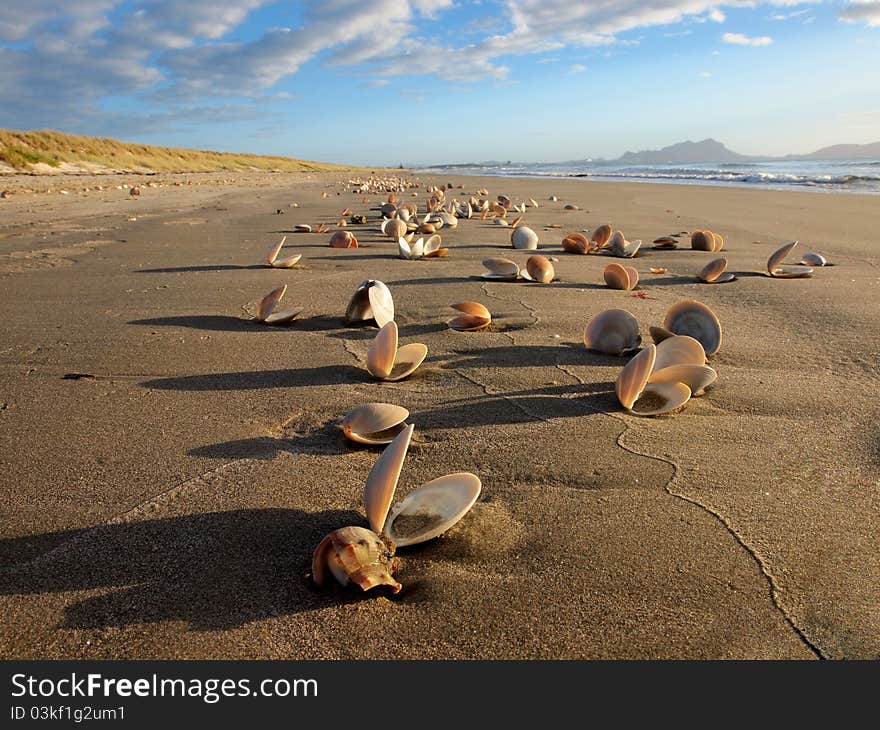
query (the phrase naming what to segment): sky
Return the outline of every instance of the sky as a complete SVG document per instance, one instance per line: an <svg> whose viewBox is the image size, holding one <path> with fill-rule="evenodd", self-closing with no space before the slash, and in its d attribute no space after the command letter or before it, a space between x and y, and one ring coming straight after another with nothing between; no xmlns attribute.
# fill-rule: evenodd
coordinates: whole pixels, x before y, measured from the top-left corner
<svg viewBox="0 0 880 730"><path fill-rule="evenodd" d="M0 128L49 129L155 144L280 155L351 164L408 166L491 160L543 162L618 156L629 150L652 149L686 140L717 139L742 154L769 155L808 152L830 144L880 142L880 0L729 0L481 0L322 0L318 2L247 0L0 0Z"/></svg>

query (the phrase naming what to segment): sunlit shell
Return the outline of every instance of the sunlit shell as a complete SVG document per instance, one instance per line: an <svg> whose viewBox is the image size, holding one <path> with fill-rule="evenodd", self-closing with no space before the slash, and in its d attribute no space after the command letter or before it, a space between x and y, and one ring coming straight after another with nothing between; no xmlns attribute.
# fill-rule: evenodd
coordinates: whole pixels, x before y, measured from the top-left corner
<svg viewBox="0 0 880 730"><path fill-rule="evenodd" d="M345 416L342 423L342 430L346 437L356 442L371 445L389 444L406 426L405 421L409 416L409 411L403 407L387 403L370 403L356 407Z"/></svg>
<svg viewBox="0 0 880 730"><path fill-rule="evenodd" d="M285 310L279 310L278 306L287 289L287 284L275 289L265 296L258 304L255 317L256 321L269 325L277 325L286 324L291 321L303 311L303 307L296 307Z"/></svg>
<svg viewBox="0 0 880 730"><path fill-rule="evenodd" d="M451 329L459 331L477 331L487 328L491 322L491 315L488 309L483 305L476 302L463 302L449 305L454 309L465 313L448 321L447 324Z"/></svg>
<svg viewBox="0 0 880 730"><path fill-rule="evenodd" d="M506 220L502 218L499 217L494 219L494 223L501 226L505 227L509 227L509 222Z"/></svg>
<svg viewBox="0 0 880 730"><path fill-rule="evenodd" d="M672 335L656 344L656 360L654 364L654 370L661 370L672 366L685 365L704 365L706 361L706 353L701 343L694 338L686 335Z"/></svg>
<svg viewBox="0 0 880 730"><path fill-rule="evenodd" d="M443 224L449 227L453 228L457 227L458 223L458 218L453 214L445 211L441 211L438 215L438 217Z"/></svg>
<svg viewBox="0 0 880 730"><path fill-rule="evenodd" d="M596 228L591 235L591 240L595 243L598 248L606 248L612 235L612 227L608 224L603 224Z"/></svg>
<svg viewBox="0 0 880 730"><path fill-rule="evenodd" d="M314 551L312 559L312 579L318 586L327 586L334 579L343 586L353 582L365 591L380 585L389 585L393 593L399 592L403 586L392 577L393 565L391 551L378 534L365 528L354 526L350 526L333 531L326 536Z"/></svg>
<svg viewBox="0 0 880 730"><path fill-rule="evenodd" d="M658 369L655 361L654 369L647 383L657 383L680 382L685 384L690 390L693 396L701 396L705 389L717 379L717 372L707 365L699 364L683 364L673 365Z"/></svg>
<svg viewBox="0 0 880 730"><path fill-rule="evenodd" d="M615 385L615 391L619 401L624 408L630 409L642 392L653 369L656 355L656 348L653 344L649 344L630 360L624 367L619 375Z"/></svg>
<svg viewBox="0 0 880 730"><path fill-rule="evenodd" d="M631 414L646 417L670 414L680 409L687 404L692 394L688 386L681 382L660 382L647 384L640 394L638 398L628 410Z"/></svg>
<svg viewBox="0 0 880 730"><path fill-rule="evenodd" d="M266 259L268 264L274 268L293 268L299 261L302 257L302 254L298 254L282 259L277 258L286 240L286 236L284 236L279 243L276 244L268 251Z"/></svg>
<svg viewBox="0 0 880 730"><path fill-rule="evenodd" d="M620 264L612 263L606 266L603 273L604 280L607 286L612 289L625 290L629 290L634 287L631 287L629 270Z"/></svg>
<svg viewBox="0 0 880 730"><path fill-rule="evenodd" d="M810 267L824 267L828 263L826 258L820 254L816 253L804 253L800 263Z"/></svg>
<svg viewBox="0 0 880 730"><path fill-rule="evenodd" d="M651 267L649 272L656 275L668 273L668 269L664 267Z"/></svg>
<svg viewBox="0 0 880 730"><path fill-rule="evenodd" d="M732 273L725 273L727 262L726 258L721 257L710 261L701 271L698 278L707 283L726 283L732 281L737 277Z"/></svg>
<svg viewBox="0 0 880 730"><path fill-rule="evenodd" d="M332 248L358 248L358 243L357 238L351 232L345 231L337 231L331 236L329 244Z"/></svg>
<svg viewBox="0 0 880 730"><path fill-rule="evenodd" d="M713 238L713 251L718 252L722 251L724 247L724 239L722 235L717 233L711 230L710 232Z"/></svg>
<svg viewBox="0 0 880 730"><path fill-rule="evenodd" d="M440 235L434 234L424 241L423 256L428 257L437 256L439 251L441 250L441 246L442 240Z"/></svg>
<svg viewBox="0 0 880 730"><path fill-rule="evenodd" d="M662 236L654 239L653 244L654 249L669 250L677 248L678 242L676 238L669 236Z"/></svg>
<svg viewBox="0 0 880 730"><path fill-rule="evenodd" d="M657 344L670 337L674 337L674 333L670 332L662 327L651 325L653 326L649 326L649 333L651 336L654 343Z"/></svg>
<svg viewBox="0 0 880 730"><path fill-rule="evenodd" d="M511 243L514 249L534 250L538 248L538 243L539 239L537 234L530 228L525 226L518 226L511 234Z"/></svg>
<svg viewBox="0 0 880 730"><path fill-rule="evenodd" d="M538 208L539 206L535 199L531 198L529 198L529 202L532 208Z"/></svg>
<svg viewBox="0 0 880 730"><path fill-rule="evenodd" d="M548 283L552 282L555 276L555 271L553 265L545 256L539 255L531 255L527 261L526 265L526 269L532 280L541 283Z"/></svg>
<svg viewBox="0 0 880 730"><path fill-rule="evenodd" d="M488 271L482 274L480 278L487 279L503 279L510 280L515 279L519 276L520 270L519 266L513 261L506 258L494 257L483 260L482 264Z"/></svg>
<svg viewBox="0 0 880 730"><path fill-rule="evenodd" d="M711 252L715 250L715 241L711 231L696 230L691 235L691 249Z"/></svg>
<svg viewBox="0 0 880 730"><path fill-rule="evenodd" d="M672 306L668 311L663 323L664 328L676 334L691 336L702 344L707 356L715 354L720 347L722 339L722 332L720 322L717 316L709 307L702 303L694 300L684 300Z"/></svg>
<svg viewBox="0 0 880 730"><path fill-rule="evenodd" d="M612 309L604 311L592 318L585 329L584 342L587 348L595 351L619 356L637 349L641 343L638 321L629 311L618 309Z"/></svg>
<svg viewBox="0 0 880 730"><path fill-rule="evenodd" d="M595 244L590 241L583 233L577 232L571 232L562 241L562 246L564 250L571 253L586 254L596 248Z"/></svg>
<svg viewBox="0 0 880 730"><path fill-rule="evenodd" d="M394 306L390 291L384 283L378 280L366 280L358 285L349 303L345 316L345 323L350 324L372 319L381 327L394 319Z"/></svg>
<svg viewBox="0 0 880 730"><path fill-rule="evenodd" d="M381 232L391 239L396 240L405 235L407 231L407 226L405 222L398 218L389 218L382 223Z"/></svg>
<svg viewBox="0 0 880 730"><path fill-rule="evenodd" d="M610 249L613 255L620 257L630 258L635 256L641 245L641 240L638 240L630 242L626 240L622 232L618 230L613 233L608 242L606 247Z"/></svg>
<svg viewBox="0 0 880 730"><path fill-rule="evenodd" d="M396 323L392 320L385 324L380 330L368 351L366 361L366 367L369 373L379 380L388 381L397 381L406 378L416 370L423 361L427 354L427 347L420 343L414 343L398 348L398 329Z"/></svg>
<svg viewBox="0 0 880 730"><path fill-rule="evenodd" d="M307 224L296 224L293 229L296 232L305 232L307 233L312 231L312 227Z"/></svg>
<svg viewBox="0 0 880 730"><path fill-rule="evenodd" d="M364 498L366 515L371 528L376 533L382 533L414 429L414 425L407 425L391 442L384 450L368 475L364 490Z"/></svg>
<svg viewBox="0 0 880 730"><path fill-rule="evenodd" d="M780 267L779 265L793 248L797 245L798 241L795 240L784 245L775 251L769 258L767 264L767 271L770 276L776 278L796 278L807 277L812 274L813 269L807 266L794 266Z"/></svg>

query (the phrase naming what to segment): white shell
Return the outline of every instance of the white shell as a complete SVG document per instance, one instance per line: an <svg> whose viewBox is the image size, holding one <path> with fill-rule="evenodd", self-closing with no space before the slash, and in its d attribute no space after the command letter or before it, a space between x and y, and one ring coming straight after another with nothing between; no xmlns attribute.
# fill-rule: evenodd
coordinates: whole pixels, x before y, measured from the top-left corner
<svg viewBox="0 0 880 730"><path fill-rule="evenodd" d="M385 524L384 533L398 548L427 541L436 537L445 532L458 522L472 507L481 492L481 483L478 477L469 473L456 473L437 478L417 488L400 503L395 506ZM420 523L416 529L411 531L406 529L406 518L417 519Z"/></svg>
<svg viewBox="0 0 880 730"><path fill-rule="evenodd" d="M403 407L388 403L367 403L353 409L343 418L342 429L346 437L356 442L370 445L389 444L406 426L405 421L409 416L409 411Z"/></svg>
<svg viewBox="0 0 880 730"><path fill-rule="evenodd" d="M514 249L533 250L537 249L539 240L538 236L531 228L524 226L520 226L515 228L511 235L511 243Z"/></svg>
<svg viewBox="0 0 880 730"><path fill-rule="evenodd" d="M349 303L345 316L345 322L351 324L370 319L374 319L380 328L394 319L394 309L393 300L389 289L384 283L378 280L366 280L358 285Z"/></svg>

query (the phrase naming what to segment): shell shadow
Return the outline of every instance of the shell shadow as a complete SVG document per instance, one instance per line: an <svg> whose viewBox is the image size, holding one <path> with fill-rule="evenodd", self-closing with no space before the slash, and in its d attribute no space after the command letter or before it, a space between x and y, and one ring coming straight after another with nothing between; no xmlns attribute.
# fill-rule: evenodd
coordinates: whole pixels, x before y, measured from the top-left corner
<svg viewBox="0 0 880 730"><path fill-rule="evenodd" d="M288 369L257 371L245 371L225 373L214 373L153 379L140 383L141 387L151 389L189 391L220 391L253 390L268 388L284 388L305 387L363 382L372 382L366 371L351 365L331 365L296 370Z"/></svg>
<svg viewBox="0 0 880 730"><path fill-rule="evenodd" d="M129 325L184 327L194 329L213 331L240 332L257 332L266 331L266 327L260 326L252 320L226 315L182 315L178 316L158 317L128 321Z"/></svg>
<svg viewBox="0 0 880 730"><path fill-rule="evenodd" d="M0 541L0 552L16 555L18 541L30 547L45 545L50 551L34 562L22 563L0 571L0 595L42 594L101 590L100 595L72 601L65 607L61 628L92 629L184 620L195 630L229 629L267 618L316 610L332 605L363 600L364 594L348 590L318 589L308 579L312 551L326 533L345 525L364 525L364 517L353 511L329 510L315 513L294 509L243 509L99 526L91 529L49 533Z"/></svg>
<svg viewBox="0 0 880 730"><path fill-rule="evenodd" d="M247 270L266 269L271 268L263 264L239 265L199 265L175 267L144 269L134 269L132 273L175 273L198 272L225 271Z"/></svg>
<svg viewBox="0 0 880 730"><path fill-rule="evenodd" d="M450 368L509 367L552 367L563 365L622 367L626 363L627 359L590 351L581 345L561 344L557 346L531 345L520 345L458 351L458 359L451 360L445 367Z"/></svg>

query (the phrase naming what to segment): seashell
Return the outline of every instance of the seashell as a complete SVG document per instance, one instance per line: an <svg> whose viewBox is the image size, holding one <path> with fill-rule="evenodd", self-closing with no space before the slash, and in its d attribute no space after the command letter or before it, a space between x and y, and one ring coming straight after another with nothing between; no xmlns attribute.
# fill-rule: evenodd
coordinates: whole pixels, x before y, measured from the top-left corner
<svg viewBox="0 0 880 730"><path fill-rule="evenodd" d="M718 252L722 251L724 247L724 241L723 237L719 234L713 231L709 231L713 238L713 251Z"/></svg>
<svg viewBox="0 0 880 730"><path fill-rule="evenodd" d="M447 323L450 328L457 331L479 331L488 327L491 322L491 315L488 309L483 305L476 302L462 302L450 305L454 309L464 313L463 315L450 319Z"/></svg>
<svg viewBox="0 0 880 730"><path fill-rule="evenodd" d="M548 198L548 200L552 202L556 202L558 201L558 197L554 195L550 195Z"/></svg>
<svg viewBox="0 0 880 730"><path fill-rule="evenodd" d="M657 383L680 382L685 384L690 390L693 398L702 395L707 387L717 379L717 372L709 366L702 364L677 364L658 369L655 361L654 369L647 383Z"/></svg>
<svg viewBox="0 0 880 730"><path fill-rule="evenodd" d="M536 200L532 198L529 198L528 201L532 208L538 208L539 206Z"/></svg>
<svg viewBox="0 0 880 730"><path fill-rule="evenodd" d="M530 228L525 226L521 226L514 229L510 238L513 248L524 250L534 250L538 248L538 243L539 239L537 234Z"/></svg>
<svg viewBox="0 0 880 730"><path fill-rule="evenodd" d="M440 221L445 225L449 227L453 228L457 227L458 223L458 218L453 214L448 212L442 211L438 215Z"/></svg>
<svg viewBox="0 0 880 730"><path fill-rule="evenodd" d="M383 218L389 219L393 217L396 213L397 209L396 205L389 203L384 203L380 208L380 213Z"/></svg>
<svg viewBox="0 0 880 730"><path fill-rule="evenodd" d="M305 232L307 233L312 231L312 227L307 224L296 224L293 229L296 232Z"/></svg>
<svg viewBox="0 0 880 730"><path fill-rule="evenodd" d="M345 314L345 323L350 324L372 319L381 327L394 319L394 306L390 291L384 283L378 280L366 280L358 285L350 301Z"/></svg>
<svg viewBox="0 0 880 730"><path fill-rule="evenodd" d="M511 199L504 195L497 195L497 201L500 205L506 209L509 209L512 203Z"/></svg>
<svg viewBox="0 0 880 730"><path fill-rule="evenodd" d="M726 283L735 279L737 277L732 273L724 273L727 266L727 260L722 257L711 261L703 268L698 276L698 278L707 283Z"/></svg>
<svg viewBox="0 0 880 730"><path fill-rule="evenodd" d="M654 343L658 344L667 338L675 336L674 333L670 332L662 327L656 326L649 326L649 333L651 336Z"/></svg>
<svg viewBox="0 0 880 730"><path fill-rule="evenodd" d="M345 416L342 423L342 429L345 436L353 441L364 444L372 445L389 444L406 426L405 421L409 416L409 411L402 407L387 403L370 403L356 407Z"/></svg>
<svg viewBox="0 0 880 730"><path fill-rule="evenodd" d="M629 361L621 372L615 385L615 390L619 401L628 412L641 416L653 416L672 412L684 406L691 397L691 391L686 384L678 381L649 383L649 379L655 367L656 353L656 345L650 344Z"/></svg>
<svg viewBox="0 0 880 730"><path fill-rule="evenodd" d="M508 227L510 223L506 220L502 218L494 218L494 223L501 226Z"/></svg>
<svg viewBox="0 0 880 730"><path fill-rule="evenodd" d="M287 324L302 312L305 308L297 307L286 310L278 311L277 308L287 289L287 285L285 284L266 295L258 304L255 319L259 322L269 325L276 325Z"/></svg>
<svg viewBox="0 0 880 730"><path fill-rule="evenodd" d="M551 262L544 255L533 255L528 258L526 265L526 269L532 280L541 283L548 283L552 282L555 276L555 271Z"/></svg>
<svg viewBox="0 0 880 730"><path fill-rule="evenodd" d="M297 264L302 257L302 254L297 254L281 260L277 258L286 240L286 236L284 236L279 243L272 246L267 254L266 260L269 265L274 268L291 268Z"/></svg>
<svg viewBox="0 0 880 730"><path fill-rule="evenodd" d="M509 227L514 228L518 227L522 220L523 216L519 215L511 221L510 220Z"/></svg>
<svg viewBox="0 0 880 730"><path fill-rule="evenodd" d="M422 223L417 230L419 233L426 234L434 234L438 230L438 226L433 223Z"/></svg>
<svg viewBox="0 0 880 730"><path fill-rule="evenodd" d="M429 237L424 243L424 248L423 257L434 257L445 256L448 251L448 249L441 248L441 244L442 240L440 236L436 234Z"/></svg>
<svg viewBox="0 0 880 730"><path fill-rule="evenodd" d="M381 228L381 232L390 238L394 239L398 239L404 235L407 231L407 227L406 223L398 218L389 218L382 223Z"/></svg>
<svg viewBox="0 0 880 730"><path fill-rule="evenodd" d="M411 210L407 207L402 207L397 209L397 215L399 219L405 223L409 222L414 215Z"/></svg>
<svg viewBox="0 0 880 730"><path fill-rule="evenodd" d="M699 341L708 356L715 354L720 347L722 338L721 326L717 316L707 305L694 300L684 300L672 306L667 312L662 326L667 330L678 335L687 335Z"/></svg>
<svg viewBox="0 0 880 730"><path fill-rule="evenodd" d="M807 266L797 266L779 267L779 265L790 251L797 245L798 241L795 240L784 245L775 251L769 258L767 262L767 271L770 276L776 278L794 278L807 277L812 274L813 269Z"/></svg>
<svg viewBox="0 0 880 730"><path fill-rule="evenodd" d="M489 271L480 276L484 279L499 279L512 280L518 278L520 271L519 266L513 261L509 259L498 257L494 257L483 260L482 264Z"/></svg>
<svg viewBox="0 0 880 730"><path fill-rule="evenodd" d="M706 361L706 353L701 343L694 338L686 335L672 335L656 344L657 351L654 369L659 370L676 365L704 365Z"/></svg>
<svg viewBox="0 0 880 730"><path fill-rule="evenodd" d="M629 258L634 257L638 251L641 245L641 240L637 240L632 242L627 241L621 231L616 230L607 242L607 246L615 256Z"/></svg>
<svg viewBox="0 0 880 730"><path fill-rule="evenodd" d="M347 227L347 221L344 219L340 219L337 223L338 228L339 227Z"/></svg>
<svg viewBox="0 0 880 730"><path fill-rule="evenodd" d="M654 239L653 244L655 249L673 249L677 248L677 239L671 236L662 236Z"/></svg>
<svg viewBox="0 0 880 730"><path fill-rule="evenodd" d="M641 343L638 321L630 312L620 309L610 309L602 312L591 319L585 329L584 340L587 349L613 355L622 355L637 349Z"/></svg>
<svg viewBox="0 0 880 730"><path fill-rule="evenodd" d="M393 566L392 551L376 533L365 528L354 526L350 526L333 531L326 536L314 551L312 559L312 579L318 586L325 586L330 583L331 577L343 586L354 583L366 591L379 585L389 585L393 593L398 593L403 586L392 577Z"/></svg>
<svg viewBox="0 0 880 730"><path fill-rule="evenodd" d="M460 218L471 219L473 215L473 207L468 201L456 209L456 215Z"/></svg>
<svg viewBox="0 0 880 730"><path fill-rule="evenodd" d="M331 237L329 243L330 247L339 248L358 248L358 243L357 238L351 232L345 231L336 231Z"/></svg>
<svg viewBox="0 0 880 730"><path fill-rule="evenodd" d="M641 394L653 369L656 356L656 345L649 344L630 360L623 368L615 384L615 391L619 401L624 408L629 410Z"/></svg>
<svg viewBox="0 0 880 730"><path fill-rule="evenodd" d="M606 284L610 289L629 290L634 289L638 281L638 272L631 267L625 267L619 264L612 263L605 267L603 275Z"/></svg>
<svg viewBox="0 0 880 730"><path fill-rule="evenodd" d="M655 274L664 274L668 272L668 269L664 267L651 267L650 269L650 273Z"/></svg>
<svg viewBox="0 0 880 730"><path fill-rule="evenodd" d="M826 258L820 254L816 253L805 253L802 257L800 263L810 267L825 267L828 263Z"/></svg>
<svg viewBox="0 0 880 730"><path fill-rule="evenodd" d="M574 204L565 204L563 207L564 210L580 210L579 206L578 206Z"/></svg>
<svg viewBox="0 0 880 730"><path fill-rule="evenodd" d="M572 253L583 254L587 254L596 248L594 245L583 233L577 232L571 232L562 241L563 250Z"/></svg>
<svg viewBox="0 0 880 730"><path fill-rule="evenodd" d="M693 250L707 251L711 252L715 251L715 238L711 231L696 230L691 235L691 246Z"/></svg>
<svg viewBox="0 0 880 730"><path fill-rule="evenodd" d="M422 258L424 253L424 239L420 238L414 243L412 245L404 238L402 237L398 239L398 249L400 258L411 260Z"/></svg>
<svg viewBox="0 0 880 730"><path fill-rule="evenodd" d="M591 240L595 243L597 248L606 248L612 235L612 230L611 226L607 224L603 224L595 229L592 233Z"/></svg>
<svg viewBox="0 0 880 730"><path fill-rule="evenodd" d="M369 373L377 379L384 381L399 381L413 373L423 361L427 354L427 347L419 342L406 345L398 349L398 329L396 324L392 319L382 327L368 350L366 361L366 367Z"/></svg>

